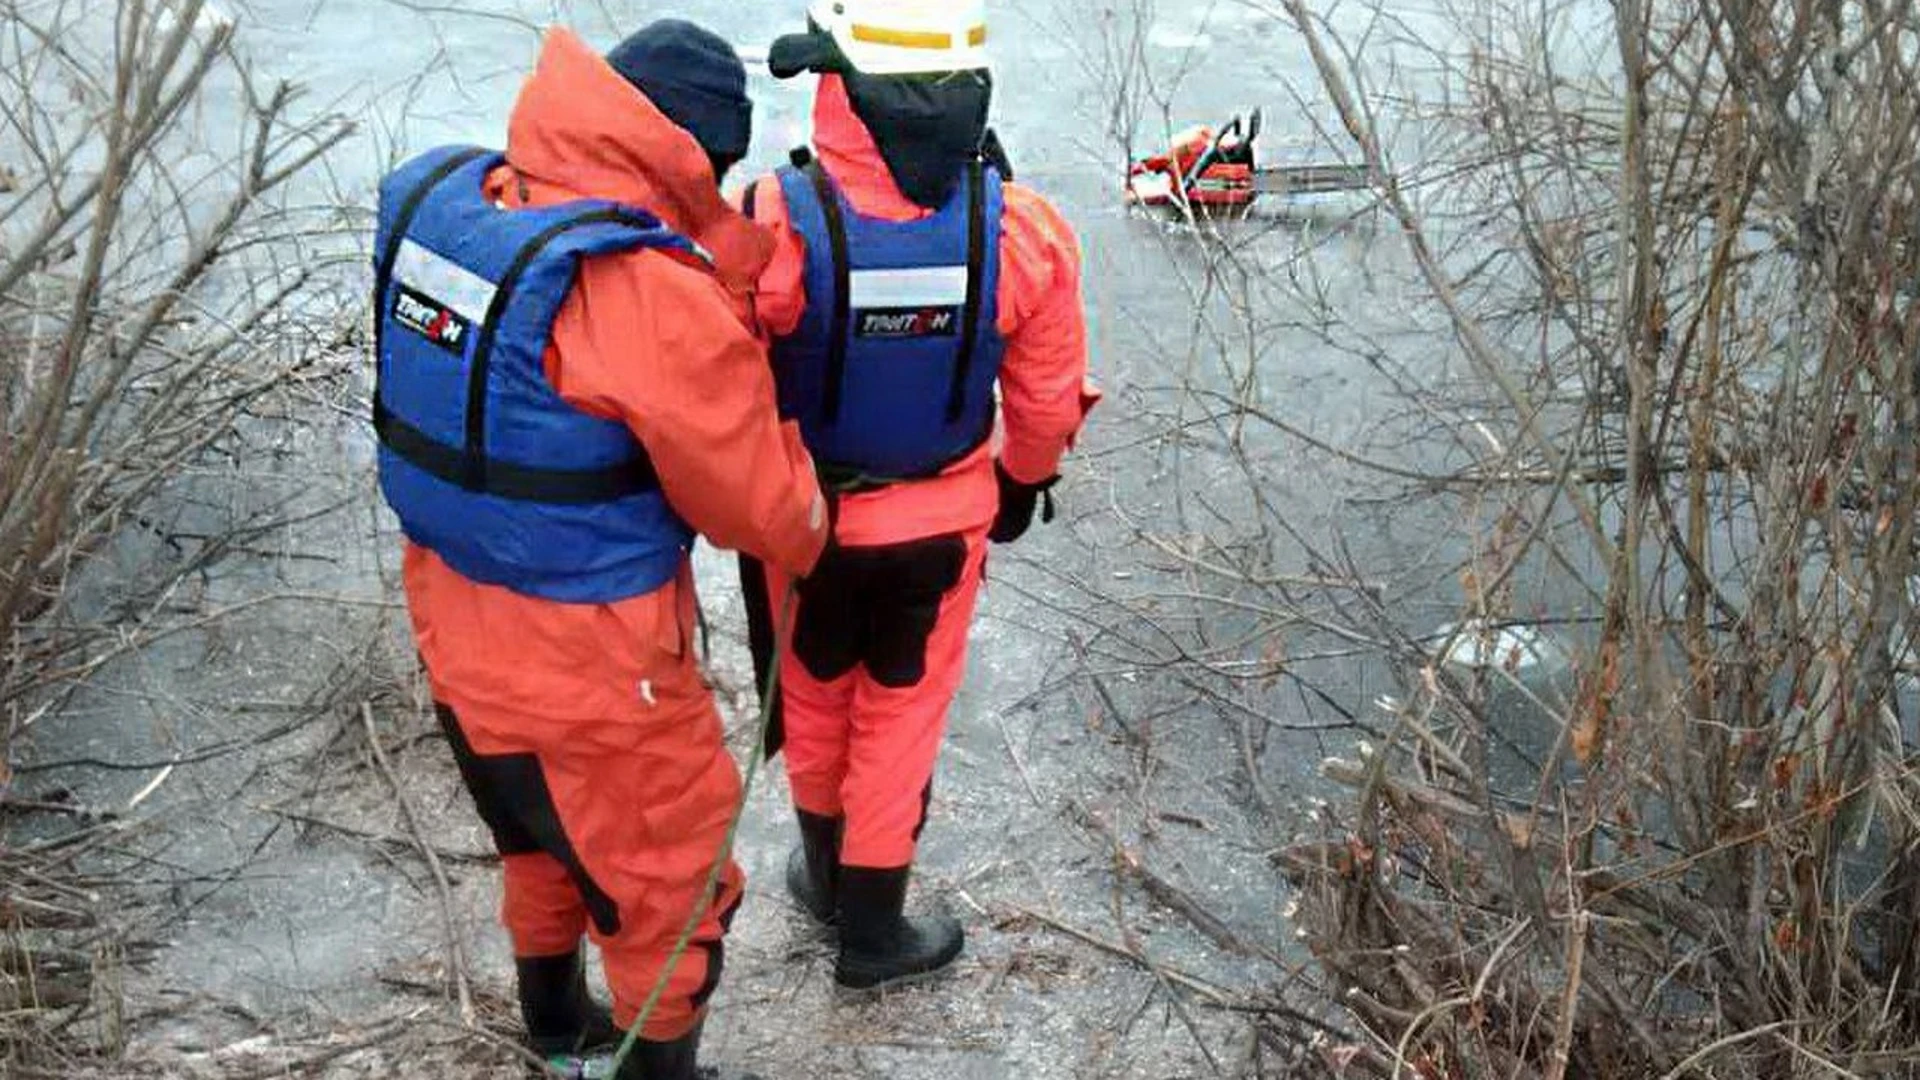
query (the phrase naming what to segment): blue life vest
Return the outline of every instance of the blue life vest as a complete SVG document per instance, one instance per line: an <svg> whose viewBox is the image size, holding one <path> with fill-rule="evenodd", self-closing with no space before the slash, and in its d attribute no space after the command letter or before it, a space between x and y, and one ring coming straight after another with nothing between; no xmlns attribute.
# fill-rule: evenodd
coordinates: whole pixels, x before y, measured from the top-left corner
<svg viewBox="0 0 1920 1080"><path fill-rule="evenodd" d="M545 378L544 357L553 324L575 281L580 258L647 247L678 251L703 261L706 253L644 211L606 201L584 200L550 207L502 209L486 200L483 181L503 156L477 148L446 147L418 156L387 177L381 184L376 242L376 384L374 414L382 492L408 536L471 580L561 602L607 603L656 590L676 576L694 534L668 505L643 447L623 424L587 415L564 400Z"/></svg>
<svg viewBox="0 0 1920 1080"><path fill-rule="evenodd" d="M875 483L931 476L977 449L991 436L996 412L994 389L1005 347L996 325L1003 184L998 170L977 161L949 203L927 218L899 223L860 215L847 204L818 161L783 169L777 173L791 225L805 241L805 312L793 333L775 343L772 353L781 414L797 422L824 480L842 484Z"/></svg>

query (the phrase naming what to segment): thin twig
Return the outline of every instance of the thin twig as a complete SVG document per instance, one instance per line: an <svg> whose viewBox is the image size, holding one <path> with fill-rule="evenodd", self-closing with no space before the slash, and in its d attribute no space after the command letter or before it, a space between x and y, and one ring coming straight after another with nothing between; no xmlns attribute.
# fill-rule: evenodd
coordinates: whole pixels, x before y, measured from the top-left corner
<svg viewBox="0 0 1920 1080"><path fill-rule="evenodd" d="M1589 928L1589 914L1580 910L1569 922L1566 967L1566 984L1545 1080L1563 1080L1569 1063L1576 1015L1581 990L1582 974Z"/></svg>
<svg viewBox="0 0 1920 1080"><path fill-rule="evenodd" d="M371 702L363 702L360 709L364 730L373 759L392 792L415 844L428 866L436 884L461 1016L464 1023L473 1026L477 1020L468 975L465 945L455 914L452 886L434 846L429 843L420 825L405 789L392 769L381 746Z"/></svg>

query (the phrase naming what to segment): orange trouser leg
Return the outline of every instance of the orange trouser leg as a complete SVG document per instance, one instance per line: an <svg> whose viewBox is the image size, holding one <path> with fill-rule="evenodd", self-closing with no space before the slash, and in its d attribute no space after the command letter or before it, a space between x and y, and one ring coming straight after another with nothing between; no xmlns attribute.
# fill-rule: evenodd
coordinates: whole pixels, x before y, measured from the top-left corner
<svg viewBox="0 0 1920 1080"><path fill-rule="evenodd" d="M513 854L503 852L504 883L501 921L510 934L515 956L528 958L566 955L575 951L587 929L588 917L580 892L565 866L548 853L537 851Z"/></svg>
<svg viewBox="0 0 1920 1080"><path fill-rule="evenodd" d="M842 792L846 825L840 849L844 865L888 869L911 864L925 820L937 756L945 734L948 711L964 676L967 638L981 582L985 552L985 535L970 536L960 580L939 597L935 620L925 642L924 675L911 685L891 685L868 665L859 674L854 695L847 770Z"/></svg>
<svg viewBox="0 0 1920 1080"><path fill-rule="evenodd" d="M738 772L723 743L720 719L690 657L662 655L644 671L645 693L631 671L608 664L632 704L608 719L529 717L478 707L440 709L468 785L508 859L505 918L522 955L552 955L574 948L583 922L602 954L619 1024L632 1025L697 905L741 791ZM644 1038L668 1041L686 1033L700 1017L723 969L725 926L743 891L744 875L729 859L713 902L706 906L689 946L674 964L664 993L642 1028Z"/></svg>
<svg viewBox="0 0 1920 1080"><path fill-rule="evenodd" d="M602 951L617 1024L630 1026L653 991L665 964L674 963L663 994L642 1028L643 1037L658 1040L678 1038L697 1022L722 973L725 932L744 890L744 873L730 858L723 867L716 895L704 908L687 948L676 960L671 954L697 906L741 792L737 769L722 743L720 719L702 690L702 708L662 727L635 753L622 757L575 757L556 784L563 804L575 800L581 809L574 817L587 872L603 883L618 907L617 928L595 923L590 932ZM698 750L685 744L694 736Z"/></svg>
<svg viewBox="0 0 1920 1080"><path fill-rule="evenodd" d="M826 682L815 678L789 656L782 668L786 733L785 750L793 803L801 810L826 817L839 817L843 808L842 786L848 767L849 735L857 675L850 673Z"/></svg>
<svg viewBox="0 0 1920 1080"><path fill-rule="evenodd" d="M569 866L554 854L562 847L557 817L539 803L545 785L536 757L529 753L481 755L474 750L466 725L446 704L436 703L435 709L469 791L503 861L503 899L500 918L509 933L516 957L562 956L577 949L589 921L585 902Z"/></svg>
<svg viewBox="0 0 1920 1080"><path fill-rule="evenodd" d="M842 808L841 786L845 777L855 680L851 669L832 677L817 677L798 661L791 648L792 629L790 625L780 653L780 702L775 719L781 733L768 749L785 751L791 797L799 810L825 817L838 817ZM743 562L742 581L747 603L756 669L770 663L773 637L783 616L791 581L775 567ZM765 674L756 670L756 680Z"/></svg>
<svg viewBox="0 0 1920 1080"><path fill-rule="evenodd" d="M730 859L724 866L716 895L703 909L686 951L675 959L671 953L697 907L741 793L738 772L724 745L720 717L689 662L689 679L677 682L665 676L650 683L656 702L643 722L626 725L621 752L608 753L590 744L555 755L547 773L587 875L604 890L613 908L612 918L594 918L589 932L601 949L618 1024L631 1026L670 960L673 965L663 994L642 1028L643 1037L658 1040L675 1039L695 1025L718 982L723 964L725 928L744 890L744 874Z"/></svg>
<svg viewBox="0 0 1920 1080"><path fill-rule="evenodd" d="M963 676L966 638L980 584L985 551L984 530L846 550L832 582L809 581L800 600L782 670L782 706L789 777L798 809L847 819L841 858L850 865L887 868L911 863L949 708ZM770 573L770 593L777 608L785 583Z"/></svg>
<svg viewBox="0 0 1920 1080"><path fill-rule="evenodd" d="M702 920L669 974L665 990L641 1031L644 1038L661 1042L684 1035L703 1016L708 1000L718 987L724 966L724 939L744 894L745 876L738 864L728 860L714 901L703 911ZM594 939L601 946L614 1002L614 1020L624 1029L632 1026L656 985L698 896L704 877L690 888L661 890L645 931Z"/></svg>

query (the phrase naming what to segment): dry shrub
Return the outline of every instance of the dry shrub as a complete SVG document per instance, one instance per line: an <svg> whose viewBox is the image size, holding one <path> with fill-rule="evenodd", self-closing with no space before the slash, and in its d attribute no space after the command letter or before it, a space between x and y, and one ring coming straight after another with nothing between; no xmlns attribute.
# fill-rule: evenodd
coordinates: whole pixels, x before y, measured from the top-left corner
<svg viewBox="0 0 1920 1080"><path fill-rule="evenodd" d="M1915 499L1920 489L1920 310L1916 309L1920 22L1909 5L1625 1L1604 12L1536 7L1497 11L1453 83L1465 96L1440 122L1476 162L1462 177L1485 231L1471 274L1435 242L1436 226L1386 179L1391 163L1364 100L1365 52L1342 54L1329 27L1292 0L1286 7L1408 242L1422 282L1488 397L1482 415L1499 430L1459 511L1475 540L1460 574L1464 624L1492 628L1548 616L1590 616L1563 697L1537 701L1556 735L1519 784L1494 780L1495 689L1519 685L1511 652L1467 672L1402 636L1392 654L1404 677L1385 742L1325 770L1360 793L1335 835L1288 851L1309 944L1372 1039L1363 1058L1379 1074L1449 1077L1893 1075L1920 1062L1920 865L1911 690ZM1581 73L1557 70L1554 34L1578 19L1603 28L1607 62ZM1522 583L1543 560L1581 599L1542 613Z"/></svg>
<svg viewBox="0 0 1920 1080"><path fill-rule="evenodd" d="M1920 495L1920 17L1912 5L1681 0L1354 8L1272 0L1250 4L1284 27L1318 84L1294 87L1338 134L1322 151L1369 164L1384 228L1355 244L1306 234L1278 261L1274 231L1193 229L1169 245L1196 312L1185 334L1144 332L1174 386L1136 385L1134 407L1156 423L1164 500L1117 502L1157 585L1091 590L1121 659L1238 727L1252 799L1272 802L1250 731L1345 730L1321 771L1335 795L1276 859L1298 891L1294 930L1329 980L1315 1065L1343 1075L1485 1078L1910 1075L1920 1067L1920 815L1914 688L1915 501ZM1363 416L1297 406L1333 377L1365 397Z"/></svg>
<svg viewBox="0 0 1920 1080"><path fill-rule="evenodd" d="M12 708L85 644L73 635L44 632L76 574L104 545L141 520L154 498L197 466L246 459L240 443L252 423L281 416L299 389L338 376L334 314L301 294L317 270L292 243L315 225L270 201L348 133L338 120L295 121L293 88L261 85L230 45L232 28L201 2L92 4L8 0L0 6L0 80L4 80L4 128L0 128L0 570L0 701Z"/></svg>
<svg viewBox="0 0 1920 1080"><path fill-rule="evenodd" d="M205 619L175 591L244 541L244 527L203 514L193 534L168 531L182 501L205 503L216 484L244 487L284 439L297 410L315 409L344 373L337 309L306 291L326 264L312 242L332 216L291 207L281 198L307 180L321 156L349 132L337 118L298 120L294 90L260 80L232 46L232 26L201 2L0 0L0 814L72 814L78 808L40 805L14 783L7 769L29 724L58 715L59 691L178 623ZM102 882L81 876L96 822L81 819L79 831L0 841L0 1062L15 1062L46 1038L76 1046L75 1019L104 997L93 976L122 958ZM159 539L170 558L124 575L135 587L86 596L89 565L130 538Z"/></svg>

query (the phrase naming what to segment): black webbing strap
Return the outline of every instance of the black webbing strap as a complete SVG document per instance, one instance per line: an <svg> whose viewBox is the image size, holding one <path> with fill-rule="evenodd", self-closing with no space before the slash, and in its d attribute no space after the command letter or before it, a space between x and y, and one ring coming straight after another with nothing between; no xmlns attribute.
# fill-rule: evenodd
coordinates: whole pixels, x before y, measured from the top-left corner
<svg viewBox="0 0 1920 1080"><path fill-rule="evenodd" d="M997 171L999 180L1003 182L1011 182L1015 180L1015 174L1008 155L995 130L989 127L985 133L981 147L981 157Z"/></svg>
<svg viewBox="0 0 1920 1080"><path fill-rule="evenodd" d="M643 455L623 464L595 470L552 470L523 466L496 460L487 463L485 495L552 505L592 505L659 488L659 481L651 461ZM460 484L467 473L463 449L440 442L390 413L383 404L375 403L375 424L382 443L410 464L447 483Z"/></svg>
<svg viewBox="0 0 1920 1080"><path fill-rule="evenodd" d="M879 490L899 483L932 478L941 475L954 465L969 457L989 441L993 432L990 415L989 422L978 436L947 457L922 469L906 473L879 475L858 465L840 463L815 458L815 471L823 487L844 494L856 494Z"/></svg>
<svg viewBox="0 0 1920 1080"><path fill-rule="evenodd" d="M817 161L810 161L804 171L811 180L823 213L828 233L833 273L833 303L829 333L823 402L824 422L830 425L836 423L839 415L847 356L850 315L850 273L845 226L838 194L831 179Z"/></svg>
<svg viewBox="0 0 1920 1080"><path fill-rule="evenodd" d="M985 178L983 163L976 157L970 164L967 179L969 187L967 272L966 296L959 349L954 366L947 408L947 422L954 423L963 415L971 370L978 339L978 323L982 307L983 267L985 252Z"/></svg>
<svg viewBox="0 0 1920 1080"><path fill-rule="evenodd" d="M376 381L374 395L376 428L378 421L384 349L384 328L388 292L394 264L406 234L426 197L452 174L467 164L485 155L487 151L481 148L469 148L454 155L433 170L405 198L396 216L393 226L375 269L375 298L374 353Z"/></svg>

